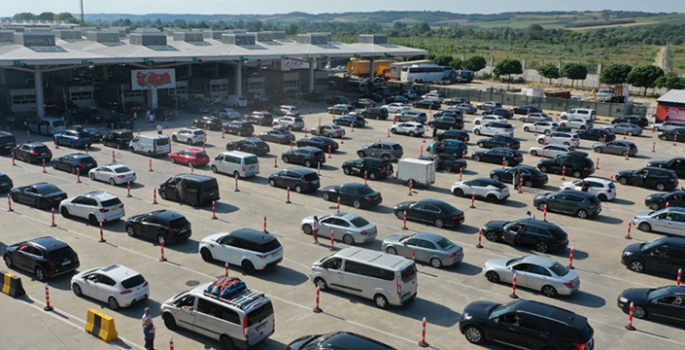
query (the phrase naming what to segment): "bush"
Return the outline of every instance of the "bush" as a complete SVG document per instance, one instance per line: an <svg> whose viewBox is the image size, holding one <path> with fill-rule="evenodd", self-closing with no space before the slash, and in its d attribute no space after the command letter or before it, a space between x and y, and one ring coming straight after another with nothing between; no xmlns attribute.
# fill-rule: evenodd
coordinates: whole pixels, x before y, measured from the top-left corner
<svg viewBox="0 0 685 350"><path fill-rule="evenodd" d="M517 78L516 78L514 82L520 84L526 83L526 81L523 77L519 77Z"/></svg>

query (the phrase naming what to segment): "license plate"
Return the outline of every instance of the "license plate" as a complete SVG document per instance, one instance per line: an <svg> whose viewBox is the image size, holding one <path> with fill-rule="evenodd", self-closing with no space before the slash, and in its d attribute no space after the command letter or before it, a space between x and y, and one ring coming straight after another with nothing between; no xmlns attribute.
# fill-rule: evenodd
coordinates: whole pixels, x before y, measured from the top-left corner
<svg viewBox="0 0 685 350"><path fill-rule="evenodd" d="M41 155L47 155L47 153L46 152L42 152Z"/></svg>
<svg viewBox="0 0 685 350"><path fill-rule="evenodd" d="M61 197L55 197L54 201L55 199L55 201L59 201L63 199L63 197L59 196Z"/></svg>
<svg viewBox="0 0 685 350"><path fill-rule="evenodd" d="M181 233L184 233L188 231L188 229L186 228L184 228L178 231Z"/></svg>
<svg viewBox="0 0 685 350"><path fill-rule="evenodd" d="M61 265L64 266L71 264L71 260L67 260L63 262L62 261Z"/></svg>
<svg viewBox="0 0 685 350"><path fill-rule="evenodd" d="M0 186L5 186L9 184L6 182L2 182L4 183L0 183Z"/></svg>
<svg viewBox="0 0 685 350"><path fill-rule="evenodd" d="M266 322L256 327L256 331L258 332L262 330L266 325L267 324Z"/></svg>
<svg viewBox="0 0 685 350"><path fill-rule="evenodd" d="M116 211L121 209L118 207L110 209L112 211Z"/></svg>

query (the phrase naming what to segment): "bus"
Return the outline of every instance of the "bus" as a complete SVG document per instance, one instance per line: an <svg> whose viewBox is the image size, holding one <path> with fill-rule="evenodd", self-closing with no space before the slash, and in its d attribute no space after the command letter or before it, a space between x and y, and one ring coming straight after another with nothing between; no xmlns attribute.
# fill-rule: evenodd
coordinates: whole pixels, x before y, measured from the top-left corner
<svg viewBox="0 0 685 350"><path fill-rule="evenodd" d="M401 71L403 67L408 67L414 65L433 64L433 61L429 60L417 60L415 61L394 62L390 66L390 79L399 81L401 78Z"/></svg>
<svg viewBox="0 0 685 350"><path fill-rule="evenodd" d="M408 82L410 83L419 82L417 83L432 82L445 79L453 80L454 70L450 67L434 65L435 64L426 64L422 65L414 65L407 67L402 67L400 79L403 82Z"/></svg>

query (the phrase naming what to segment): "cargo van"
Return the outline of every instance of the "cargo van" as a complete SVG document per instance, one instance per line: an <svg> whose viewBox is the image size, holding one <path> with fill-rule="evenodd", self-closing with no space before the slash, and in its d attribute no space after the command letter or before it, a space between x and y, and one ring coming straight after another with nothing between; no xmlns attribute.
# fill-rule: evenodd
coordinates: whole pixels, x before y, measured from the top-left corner
<svg viewBox="0 0 685 350"><path fill-rule="evenodd" d="M54 117L41 117L30 121L27 126L28 131L39 134L50 136L52 136L57 133L60 133L66 130L65 126L65 122L60 118Z"/></svg>
<svg viewBox="0 0 685 350"><path fill-rule="evenodd" d="M170 178L165 182L160 185L158 191L161 198L180 202L192 205L207 205L215 201L220 199L220 193L217 180L213 177L191 173L192 174L179 174ZM177 192L177 183L182 181L181 187L183 191L182 195Z"/></svg>
<svg viewBox="0 0 685 350"><path fill-rule="evenodd" d="M259 174L259 161L256 155L249 153L237 151L230 151L228 152L223 152L216 156L210 163L211 170L215 173L220 173L232 175L234 178L255 176Z"/></svg>
<svg viewBox="0 0 685 350"><path fill-rule="evenodd" d="M228 98L222 99L221 101L224 106L231 107L246 107L248 103L248 100L246 96L238 95L229 95Z"/></svg>
<svg viewBox="0 0 685 350"><path fill-rule="evenodd" d="M354 247L341 250L314 263L310 269L310 279L321 291L329 288L373 300L379 308L385 308L389 305L400 306L416 299L418 285L417 270L414 261L399 256L391 255L372 250Z"/></svg>
<svg viewBox="0 0 685 350"><path fill-rule="evenodd" d="M137 135L129 143L129 147L132 152L144 154L151 156L167 155L171 152L170 137L163 135Z"/></svg>

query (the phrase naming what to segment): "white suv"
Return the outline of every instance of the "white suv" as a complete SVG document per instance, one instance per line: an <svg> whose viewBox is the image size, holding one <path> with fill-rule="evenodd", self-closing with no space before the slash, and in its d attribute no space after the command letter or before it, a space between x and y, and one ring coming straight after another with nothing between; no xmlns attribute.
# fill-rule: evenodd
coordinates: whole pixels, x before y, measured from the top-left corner
<svg viewBox="0 0 685 350"><path fill-rule="evenodd" d="M530 132L543 133L546 135L548 135L556 130L560 126L557 123L549 121L540 121L542 122L528 123L524 124L522 128L524 132Z"/></svg>
<svg viewBox="0 0 685 350"><path fill-rule="evenodd" d="M594 109L581 108L577 108L568 111L561 114L560 118L563 120L566 120L574 118L580 118L589 120L593 121L597 119L597 115Z"/></svg>
<svg viewBox="0 0 685 350"><path fill-rule="evenodd" d="M508 136L514 138L514 129L512 125L508 123L504 122L490 122L480 125L476 125L473 129L473 133L477 135L485 135L490 136L501 135Z"/></svg>
<svg viewBox="0 0 685 350"><path fill-rule="evenodd" d="M563 121L560 124L561 127L568 127L572 129L589 129L593 127L593 123L590 119L580 118L571 118L571 119Z"/></svg>
<svg viewBox="0 0 685 350"><path fill-rule="evenodd" d="M608 179L597 177L589 177L579 180L571 181L562 183L560 187L561 190L582 190L584 182L587 182L587 192L595 195L602 201L610 201L616 198L617 192L616 187L612 181Z"/></svg>
<svg viewBox="0 0 685 350"><path fill-rule="evenodd" d="M474 125L478 125L490 122L507 122L506 118L503 117L498 115L485 115L485 116L474 119Z"/></svg>
<svg viewBox="0 0 685 350"><path fill-rule="evenodd" d="M554 132L547 135L542 135L538 136L537 141L540 144L562 144L568 146L575 147L579 147L580 143L580 139L577 133L561 132Z"/></svg>
<svg viewBox="0 0 685 350"><path fill-rule="evenodd" d="M117 196L101 191L94 191L72 198L68 198L61 201L59 205L59 209L63 217L68 218L74 216L87 219L92 226L97 226L101 223L117 220L125 215L124 205Z"/></svg>
<svg viewBox="0 0 685 350"><path fill-rule="evenodd" d="M274 126L283 126L290 130L302 130L305 126L304 120L301 117L292 115L287 115L282 117L275 119L272 124Z"/></svg>
<svg viewBox="0 0 685 350"><path fill-rule="evenodd" d="M210 262L217 260L233 265L237 265L242 267L244 273L251 274L258 270L262 270L275 265L282 261L283 257L283 248L275 236L271 235L251 229L243 228L229 233L225 232L217 233L203 238L199 245L199 251L203 260Z"/></svg>
<svg viewBox="0 0 685 350"><path fill-rule="evenodd" d="M172 134L172 140L175 142L184 142L191 145L208 141L207 140L207 136L203 129L195 128L183 128L178 131L173 133Z"/></svg>

